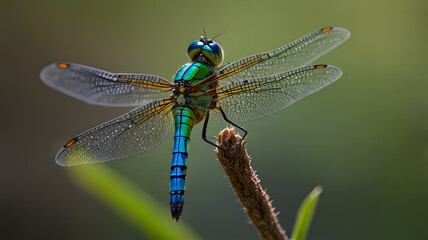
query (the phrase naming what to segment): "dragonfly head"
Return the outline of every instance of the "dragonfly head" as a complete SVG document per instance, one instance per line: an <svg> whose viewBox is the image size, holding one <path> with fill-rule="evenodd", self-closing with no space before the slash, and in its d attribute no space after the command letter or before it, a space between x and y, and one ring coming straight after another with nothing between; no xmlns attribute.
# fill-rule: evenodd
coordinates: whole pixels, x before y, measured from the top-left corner
<svg viewBox="0 0 428 240"><path fill-rule="evenodd" d="M212 39L208 39L205 37L201 37L201 39L196 41L192 42L188 48L188 55L192 61L196 61L197 60L202 61L207 61L211 64L215 66L217 66L221 64L223 60L223 51L221 47L218 43L213 41Z"/></svg>

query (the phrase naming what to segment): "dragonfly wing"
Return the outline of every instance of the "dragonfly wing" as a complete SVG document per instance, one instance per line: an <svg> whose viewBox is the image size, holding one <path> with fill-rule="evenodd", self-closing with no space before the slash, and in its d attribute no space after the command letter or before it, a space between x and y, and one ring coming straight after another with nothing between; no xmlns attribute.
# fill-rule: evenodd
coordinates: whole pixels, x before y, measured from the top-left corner
<svg viewBox="0 0 428 240"><path fill-rule="evenodd" d="M172 89L173 83L163 78L155 76L143 74L130 74L124 73L116 74L94 68L72 63L54 63L41 70L40 77L44 83L54 89L88 103L93 104L107 106L140 106L163 97L163 93Z"/></svg>
<svg viewBox="0 0 428 240"><path fill-rule="evenodd" d="M173 100L165 99L153 102L135 109L125 114L110 121L93 128L75 137L65 144L58 152L56 156L56 161L59 165L66 166L71 166L109 161L133 156L148 151L163 142L171 127L172 119L172 114L171 112Z"/></svg>
<svg viewBox="0 0 428 240"><path fill-rule="evenodd" d="M283 109L302 98L330 84L341 77L342 72L338 67L327 65L317 65L300 68L280 74L266 77L254 78L230 84L216 89L212 92L217 94L218 104L232 121L239 123L240 122L248 121L264 117L279 111ZM223 118L220 115L216 117Z"/></svg>
<svg viewBox="0 0 428 240"><path fill-rule="evenodd" d="M344 28L336 27L329 27L315 31L291 43L272 51L251 56L241 59L226 66L210 78L218 80L223 79L226 83L230 83L252 78L274 75L298 68L309 64L318 58L340 45L350 37L350 32Z"/></svg>

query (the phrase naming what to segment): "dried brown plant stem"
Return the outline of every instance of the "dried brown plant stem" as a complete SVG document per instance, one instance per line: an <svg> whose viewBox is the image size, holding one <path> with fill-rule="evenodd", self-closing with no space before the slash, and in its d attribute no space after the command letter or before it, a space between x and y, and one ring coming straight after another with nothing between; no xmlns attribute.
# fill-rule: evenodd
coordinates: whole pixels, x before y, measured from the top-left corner
<svg viewBox="0 0 428 240"><path fill-rule="evenodd" d="M268 196L261 186L260 181L250 165L250 157L247 153L245 147L245 142L242 137L235 133L234 129L227 128L220 132L217 142L220 146L226 149L227 151L216 148L217 157L224 169L231 183L247 214L263 239L275 240L278 239L288 239L285 232L281 227Z"/></svg>

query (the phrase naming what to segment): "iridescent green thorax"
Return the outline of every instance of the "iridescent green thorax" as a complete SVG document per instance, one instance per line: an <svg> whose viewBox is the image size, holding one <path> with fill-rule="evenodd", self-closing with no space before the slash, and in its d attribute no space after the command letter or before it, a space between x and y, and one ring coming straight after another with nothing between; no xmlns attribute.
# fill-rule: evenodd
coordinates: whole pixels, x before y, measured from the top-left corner
<svg viewBox="0 0 428 240"><path fill-rule="evenodd" d="M182 80L187 81L193 80L191 85L194 85L198 83L202 80L206 78L214 73L214 70L209 66L205 64L199 62L196 62L192 63L188 63L182 66L179 70L174 78L174 81L178 81Z"/></svg>
<svg viewBox="0 0 428 240"><path fill-rule="evenodd" d="M175 100L175 108L186 107L191 108L194 112L196 116L195 124L201 121L205 116L206 111L211 106L212 96L203 95L205 91L216 86L206 86L202 88L197 92L188 92L188 88L185 86L195 85L215 73L211 66L208 65L201 62L192 62L184 65L180 68L174 78L174 82L177 84Z"/></svg>

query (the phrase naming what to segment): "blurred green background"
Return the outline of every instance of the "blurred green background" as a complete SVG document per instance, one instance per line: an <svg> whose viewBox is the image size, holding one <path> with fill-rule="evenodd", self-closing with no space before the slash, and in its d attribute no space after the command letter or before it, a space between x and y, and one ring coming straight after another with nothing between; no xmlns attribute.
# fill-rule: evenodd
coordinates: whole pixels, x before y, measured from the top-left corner
<svg viewBox="0 0 428 240"><path fill-rule="evenodd" d="M336 65L344 71L344 76L334 84L280 112L264 119L242 124L248 131L248 150L263 186L274 201L282 225L290 235L300 201L318 184L324 187L308 239L428 239L428 99L427 48L428 32L428 2L420 0L338 1L79 1L24 1L0 0L0 12L1 110L0 239L138 239L145 238L136 227L94 197L73 184L66 169L54 163L55 152L70 138L81 132L124 113L129 109L92 106L48 88L39 80L39 71L53 61L70 61L117 72L147 73L172 78L176 70L187 61L186 50L189 43L199 38L204 27L209 37L225 32L218 40L225 51L225 63L253 54L274 49L322 27L339 26L349 29L352 34L349 41L315 62ZM190 150L187 187L184 212L181 221L187 224L204 239L258 239L257 233L250 224L210 146L201 139L201 126L197 125L193 132ZM105 164L129 179L167 208L169 204L168 185L172 146L172 136L159 147L145 154L128 159ZM211 121L208 135L215 136L225 125Z"/></svg>

